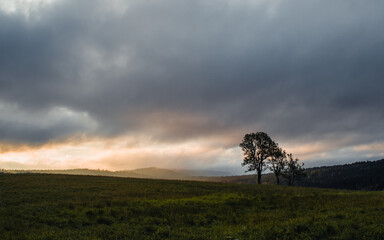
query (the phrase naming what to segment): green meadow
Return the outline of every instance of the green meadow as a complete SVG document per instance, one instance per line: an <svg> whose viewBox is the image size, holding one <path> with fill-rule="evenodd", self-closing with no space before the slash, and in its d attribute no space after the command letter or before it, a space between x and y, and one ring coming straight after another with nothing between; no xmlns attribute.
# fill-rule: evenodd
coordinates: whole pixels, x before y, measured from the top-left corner
<svg viewBox="0 0 384 240"><path fill-rule="evenodd" d="M70 239L112 239L255 239L384 239L384 192L350 191L267 185L230 184L186 181L176 181L84 176L29 174L0 174L0 239L39 239L43 240Z"/></svg>

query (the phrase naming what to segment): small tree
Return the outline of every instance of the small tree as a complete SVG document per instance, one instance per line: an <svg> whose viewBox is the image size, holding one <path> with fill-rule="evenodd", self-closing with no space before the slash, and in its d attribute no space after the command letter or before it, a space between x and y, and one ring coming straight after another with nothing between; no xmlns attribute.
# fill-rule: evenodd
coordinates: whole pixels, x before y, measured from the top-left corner
<svg viewBox="0 0 384 240"><path fill-rule="evenodd" d="M269 159L269 164L270 162L269 168L275 175L276 179L276 183L279 185L280 183L279 178L286 166L287 161L286 160L287 155L284 149L283 151L282 148L278 147L278 144L275 144L272 149L272 154Z"/></svg>
<svg viewBox="0 0 384 240"><path fill-rule="evenodd" d="M297 158L294 159L292 153L288 154L287 153L287 157L286 164L287 168L284 171L282 175L288 180L288 183L290 186L293 185L294 180L306 175L303 167L304 165L304 163L299 163L299 159Z"/></svg>
<svg viewBox="0 0 384 240"><path fill-rule="evenodd" d="M266 164L265 160L271 155L272 145L273 147L274 143L270 137L266 133L262 132L255 133L250 133L245 135L242 142L241 141L240 146L244 153L244 157L243 161L242 166L248 165L248 171L257 171L257 181L259 185L261 182L261 175L264 170Z"/></svg>

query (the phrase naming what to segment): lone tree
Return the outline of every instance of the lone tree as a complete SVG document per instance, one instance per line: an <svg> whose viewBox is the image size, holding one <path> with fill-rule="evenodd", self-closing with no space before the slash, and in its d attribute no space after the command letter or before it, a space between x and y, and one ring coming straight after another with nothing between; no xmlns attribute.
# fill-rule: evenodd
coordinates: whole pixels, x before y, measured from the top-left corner
<svg viewBox="0 0 384 240"><path fill-rule="evenodd" d="M242 166L248 165L248 171L257 171L257 179L259 185L261 182L261 175L266 165L266 159L271 156L272 146L276 145L272 140L266 133L262 132L255 133L250 133L245 135L242 142L241 141L240 146L244 153L244 158L242 164Z"/></svg>
<svg viewBox="0 0 384 240"><path fill-rule="evenodd" d="M287 156L286 151L279 147L278 148L278 144L275 144L272 148L272 153L269 159L269 168L274 174L276 178L276 182L279 186L280 182L280 180L279 178L283 172L286 166L287 161L286 160Z"/></svg>
<svg viewBox="0 0 384 240"><path fill-rule="evenodd" d="M287 168L284 171L282 175L288 180L288 185L293 185L294 180L306 175L304 168L303 169L304 163L299 163L299 159L297 158L294 159L292 153L289 154L287 154L287 158L286 163Z"/></svg>

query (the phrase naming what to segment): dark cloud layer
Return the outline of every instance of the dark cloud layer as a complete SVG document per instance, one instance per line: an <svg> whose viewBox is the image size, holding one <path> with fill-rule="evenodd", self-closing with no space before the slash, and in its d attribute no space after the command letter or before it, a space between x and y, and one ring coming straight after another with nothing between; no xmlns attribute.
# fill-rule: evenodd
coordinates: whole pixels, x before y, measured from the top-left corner
<svg viewBox="0 0 384 240"><path fill-rule="evenodd" d="M384 132L382 121L384 117L384 33L381 29L384 23L384 2L340 1L181 1L173 0L151 1L57 1L27 17L21 13L0 12L0 101L20 106L18 111L33 112L48 112L57 106L69 109L75 113L87 113L87 118L74 117L63 123L56 122L43 131L36 130L36 126L7 120L6 116L0 119L1 140L13 140L29 142L45 141L78 132L108 136L130 133L147 134L162 141L181 141L186 139L217 136L230 138L229 144L235 146L243 133L250 131L265 131L283 141L305 141L335 140L346 137L352 138L351 144L365 144L383 140ZM96 122L92 128L85 127L87 120Z"/></svg>

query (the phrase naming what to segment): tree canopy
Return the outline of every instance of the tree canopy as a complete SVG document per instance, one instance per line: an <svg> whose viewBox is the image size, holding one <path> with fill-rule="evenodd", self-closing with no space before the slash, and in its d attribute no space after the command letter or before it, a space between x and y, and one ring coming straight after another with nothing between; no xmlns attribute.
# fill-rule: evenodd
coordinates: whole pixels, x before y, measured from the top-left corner
<svg viewBox="0 0 384 240"><path fill-rule="evenodd" d="M270 137L266 133L262 132L255 133L250 133L245 135L242 142L241 141L240 146L244 153L244 157L242 166L248 165L248 171L257 171L258 177L258 183L261 184L261 174L265 169L266 162L264 161L271 156L274 143Z"/></svg>
<svg viewBox="0 0 384 240"><path fill-rule="evenodd" d="M288 153L277 145L278 144L271 139L266 132L258 132L254 133L245 134L242 141L239 146L242 148L244 156L242 166L247 166L249 171L257 171L257 181L259 185L261 182L261 175L264 170L269 169L275 174L277 184L281 183L278 177L282 176L287 178L291 186L295 178L304 174L303 163L298 163L299 159L294 159L292 153Z"/></svg>

